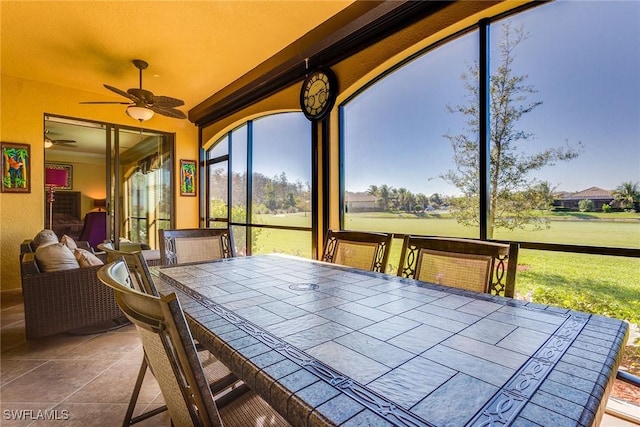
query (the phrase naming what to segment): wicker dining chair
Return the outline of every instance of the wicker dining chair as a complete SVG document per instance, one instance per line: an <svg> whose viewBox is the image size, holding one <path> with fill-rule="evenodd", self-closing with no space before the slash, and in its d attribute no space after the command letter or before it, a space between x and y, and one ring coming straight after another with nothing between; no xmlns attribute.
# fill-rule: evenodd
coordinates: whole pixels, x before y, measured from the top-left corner
<svg viewBox="0 0 640 427"><path fill-rule="evenodd" d="M327 233L324 246L322 261L344 265L370 271L381 272L385 272L389 255L389 250L393 235L385 233L353 231L335 230L330 229Z"/></svg>
<svg viewBox="0 0 640 427"><path fill-rule="evenodd" d="M235 251L231 229L210 229L201 228L197 229L187 229L159 230L159 245L161 261L161 265L166 265L215 260L234 257Z"/></svg>
<svg viewBox="0 0 640 427"><path fill-rule="evenodd" d="M413 236L405 236L397 275L442 285L509 297L513 297L515 292L516 270L519 245L515 243L506 244L466 239Z"/></svg>
<svg viewBox="0 0 640 427"><path fill-rule="evenodd" d="M122 259L106 265L99 270L98 275L101 281L114 290L119 307L135 326L141 339L148 363L156 377L171 417L173 426L233 426L244 427L253 425L276 426L290 425L263 400L253 393L248 392L219 410L214 399L199 359L183 312L175 293L160 297L142 293L132 287L131 278L125 261Z"/></svg>
<svg viewBox="0 0 640 427"><path fill-rule="evenodd" d="M107 263L123 260L127 266L127 275L122 271L121 281L139 292L155 296L160 296L146 261L141 251L128 252L116 250L108 245L98 245L107 255ZM226 366L220 362L209 352L196 343L197 354L203 366L211 391L217 393L237 383L239 379ZM149 365L146 353L143 358L136 382L132 393L123 424L124 427L135 424L162 412L168 409L166 405L133 417L136 403Z"/></svg>

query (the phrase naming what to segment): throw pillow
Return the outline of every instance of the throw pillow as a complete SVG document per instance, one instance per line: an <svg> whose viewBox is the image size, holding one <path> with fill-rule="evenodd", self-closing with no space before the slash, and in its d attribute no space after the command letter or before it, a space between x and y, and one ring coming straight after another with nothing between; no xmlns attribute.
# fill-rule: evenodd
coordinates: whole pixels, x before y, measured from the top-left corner
<svg viewBox="0 0 640 427"><path fill-rule="evenodd" d="M72 238L65 234L59 242L63 244L72 251L73 251L78 248L77 244L76 243Z"/></svg>
<svg viewBox="0 0 640 427"><path fill-rule="evenodd" d="M84 268L85 267L89 267L97 265L102 265L104 264L101 259L89 251L81 248L76 248L74 252L75 258L80 266L80 267Z"/></svg>
<svg viewBox="0 0 640 427"><path fill-rule="evenodd" d="M79 268L80 266L74 255L66 246L61 243L55 243L44 246L39 246L36 250L35 254L38 265L42 271L49 272L73 269Z"/></svg>
<svg viewBox="0 0 640 427"><path fill-rule="evenodd" d="M41 246L45 246L60 242L59 241L57 235L53 231L48 229L45 229L41 231L34 237L33 242L34 250Z"/></svg>

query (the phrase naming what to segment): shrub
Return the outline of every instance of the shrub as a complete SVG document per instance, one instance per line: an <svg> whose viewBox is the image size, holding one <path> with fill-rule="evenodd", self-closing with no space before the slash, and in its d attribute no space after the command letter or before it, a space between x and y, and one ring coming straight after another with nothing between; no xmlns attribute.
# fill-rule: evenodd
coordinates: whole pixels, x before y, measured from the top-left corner
<svg viewBox="0 0 640 427"><path fill-rule="evenodd" d="M602 207L602 212L606 213L610 213L612 210L611 206L610 205L605 203Z"/></svg>
<svg viewBox="0 0 640 427"><path fill-rule="evenodd" d="M588 199L584 199L580 201L578 205L580 211L583 212L589 212L594 210L594 204L592 200Z"/></svg>

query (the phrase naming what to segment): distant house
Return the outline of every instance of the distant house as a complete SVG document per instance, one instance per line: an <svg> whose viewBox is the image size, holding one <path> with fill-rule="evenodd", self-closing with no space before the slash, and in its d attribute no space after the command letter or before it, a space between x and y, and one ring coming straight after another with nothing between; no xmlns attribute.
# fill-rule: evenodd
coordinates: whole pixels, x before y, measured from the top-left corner
<svg viewBox="0 0 640 427"><path fill-rule="evenodd" d="M379 210L376 203L377 200L376 197L364 192L351 192L345 191L345 212L369 212Z"/></svg>
<svg viewBox="0 0 640 427"><path fill-rule="evenodd" d="M560 192L555 195L554 206L570 209L578 210L580 201L588 199L592 201L594 205L594 210L600 211L603 205L607 204L611 205L614 200L614 197L611 191L602 189L597 187L590 187L590 188L577 192L572 193L568 192Z"/></svg>

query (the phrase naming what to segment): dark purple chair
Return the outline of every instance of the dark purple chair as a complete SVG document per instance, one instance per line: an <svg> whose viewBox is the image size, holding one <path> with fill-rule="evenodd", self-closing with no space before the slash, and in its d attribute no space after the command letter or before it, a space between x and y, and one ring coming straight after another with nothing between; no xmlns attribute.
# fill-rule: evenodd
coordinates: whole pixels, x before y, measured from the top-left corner
<svg viewBox="0 0 640 427"><path fill-rule="evenodd" d="M78 240L87 241L92 248L96 248L97 244L103 243L106 239L106 230L107 212L89 212L85 215L83 228Z"/></svg>

